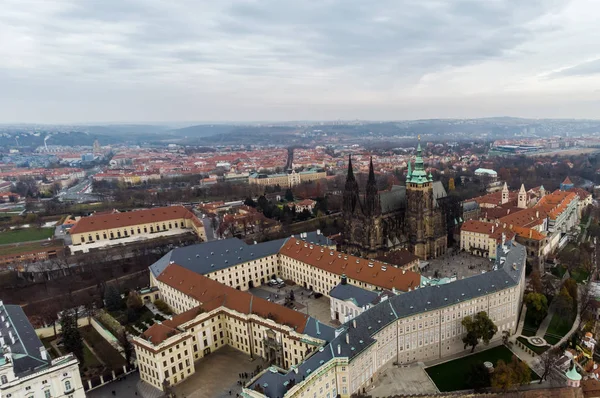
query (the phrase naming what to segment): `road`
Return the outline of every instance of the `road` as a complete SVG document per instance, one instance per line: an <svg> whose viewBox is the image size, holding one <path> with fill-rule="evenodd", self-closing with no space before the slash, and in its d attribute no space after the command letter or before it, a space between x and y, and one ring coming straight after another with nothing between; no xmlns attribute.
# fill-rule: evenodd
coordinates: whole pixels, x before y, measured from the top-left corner
<svg viewBox="0 0 600 398"><path fill-rule="evenodd" d="M78 203L98 201L101 198L92 194L92 189L93 175L100 170L94 169L94 172L85 178L75 185L69 188L64 189L58 194L59 200L63 201L64 200L75 201Z"/></svg>

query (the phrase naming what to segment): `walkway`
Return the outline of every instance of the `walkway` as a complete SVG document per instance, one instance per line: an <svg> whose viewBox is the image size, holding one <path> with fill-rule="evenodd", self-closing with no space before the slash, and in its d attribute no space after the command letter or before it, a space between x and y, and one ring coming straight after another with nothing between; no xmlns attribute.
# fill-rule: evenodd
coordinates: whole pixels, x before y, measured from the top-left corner
<svg viewBox="0 0 600 398"><path fill-rule="evenodd" d="M145 306L154 314L152 315L159 315L166 319L169 318L169 315L165 314L159 310L158 309L153 303L148 303L150 302L146 303L145 302Z"/></svg>
<svg viewBox="0 0 600 398"><path fill-rule="evenodd" d="M538 328L536 335L537 337L541 337L543 338L546 333L549 326L554 315L554 309L556 305L554 299L549 306L547 315L542 322ZM570 277L568 270L567 270L561 279L559 286L562 286L566 280Z"/></svg>

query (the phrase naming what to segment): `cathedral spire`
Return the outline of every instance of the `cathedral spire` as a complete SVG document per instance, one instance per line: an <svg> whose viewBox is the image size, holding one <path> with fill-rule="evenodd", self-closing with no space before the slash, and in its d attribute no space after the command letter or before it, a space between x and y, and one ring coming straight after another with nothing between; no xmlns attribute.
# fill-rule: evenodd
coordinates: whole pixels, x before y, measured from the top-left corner
<svg viewBox="0 0 600 398"><path fill-rule="evenodd" d="M343 196L343 212L349 215L353 213L359 203L359 187L354 175L353 170L351 156L349 154L348 171Z"/></svg>
<svg viewBox="0 0 600 398"><path fill-rule="evenodd" d="M415 162L415 171L424 171L424 162L422 156L422 152L420 140L420 134L418 137L418 144Z"/></svg>
<svg viewBox="0 0 600 398"><path fill-rule="evenodd" d="M373 162L371 156L369 167L369 174L367 183L366 187L365 198L365 209L368 215L374 215L379 214L380 207L379 196L375 177L374 170Z"/></svg>
<svg viewBox="0 0 600 398"><path fill-rule="evenodd" d="M419 140L417 148L414 170L409 169L409 177L406 182L417 184L422 184L430 182L427 175L424 165L424 163L422 155L422 151L420 141L420 135Z"/></svg>

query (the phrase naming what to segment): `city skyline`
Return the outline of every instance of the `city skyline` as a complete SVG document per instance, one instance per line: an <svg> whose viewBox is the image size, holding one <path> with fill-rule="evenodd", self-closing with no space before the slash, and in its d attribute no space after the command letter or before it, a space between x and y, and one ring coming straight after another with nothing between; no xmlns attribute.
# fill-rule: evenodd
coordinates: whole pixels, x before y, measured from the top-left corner
<svg viewBox="0 0 600 398"><path fill-rule="evenodd" d="M538 118L594 118L600 101L600 57L591 48L600 39L592 12L599 7L591 1L533 1L522 4L507 0L490 1L390 2L373 7L367 1L314 3L291 1L282 4L274 1L215 3L112 2L80 3L65 0L60 2L8 1L0 18L0 84L4 89L0 98L0 123L171 122L189 120L222 122L356 119L381 120L507 116Z"/></svg>

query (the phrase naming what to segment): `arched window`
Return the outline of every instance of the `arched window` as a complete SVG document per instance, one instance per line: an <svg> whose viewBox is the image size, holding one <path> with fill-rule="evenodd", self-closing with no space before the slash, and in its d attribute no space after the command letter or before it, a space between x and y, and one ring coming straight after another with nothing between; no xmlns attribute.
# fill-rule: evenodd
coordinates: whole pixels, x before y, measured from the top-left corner
<svg viewBox="0 0 600 398"><path fill-rule="evenodd" d="M51 391L48 389L44 391L44 398L51 398Z"/></svg>
<svg viewBox="0 0 600 398"><path fill-rule="evenodd" d="M0 384L3 384L8 383L8 379L6 375L2 375L1 377L0 375Z"/></svg>
<svg viewBox="0 0 600 398"><path fill-rule="evenodd" d="M71 391L72 387L71 389L71 384L70 380L66 380L64 383L65 388L65 392L67 392Z"/></svg>

